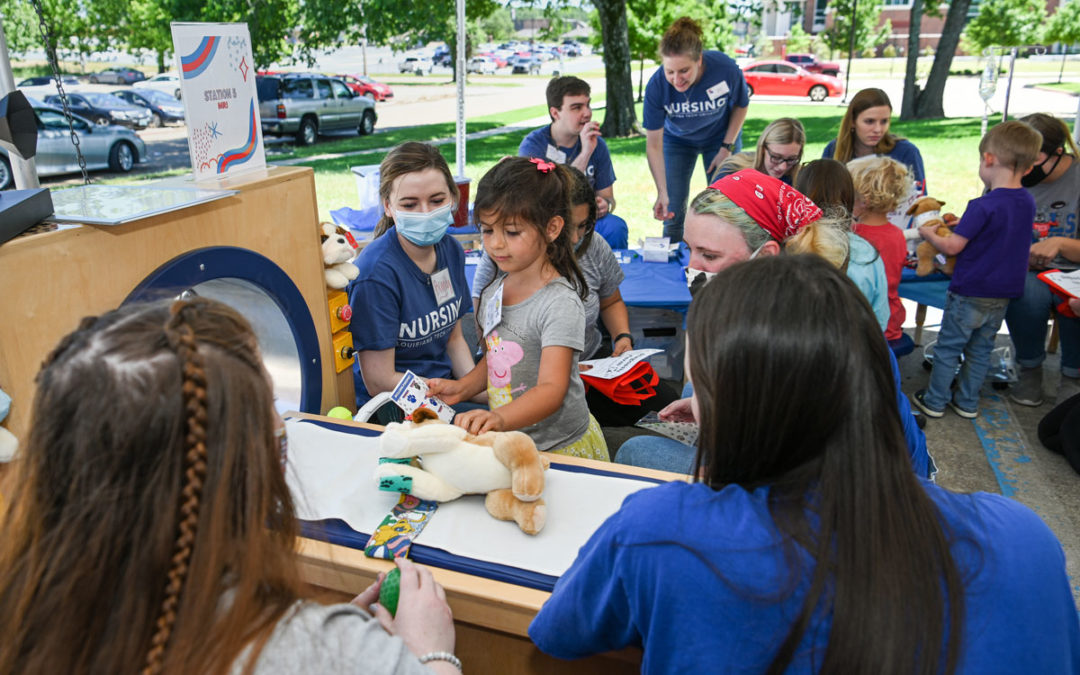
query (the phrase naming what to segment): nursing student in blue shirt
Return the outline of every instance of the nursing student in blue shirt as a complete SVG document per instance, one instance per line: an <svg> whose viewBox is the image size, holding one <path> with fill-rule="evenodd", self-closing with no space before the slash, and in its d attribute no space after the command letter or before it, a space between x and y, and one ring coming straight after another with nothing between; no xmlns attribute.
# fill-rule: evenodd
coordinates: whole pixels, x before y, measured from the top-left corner
<svg viewBox="0 0 1080 675"><path fill-rule="evenodd" d="M954 493L913 475L899 420L887 346L877 321L859 290L843 273L815 254L758 258L724 269L696 295L688 313L687 370L694 384L694 413L702 423L693 482L675 481L637 491L590 537L530 626L528 635L543 652L566 659L633 646L642 648L642 673L1080 673L1080 626L1060 543L1040 517L1023 504L993 493Z"/></svg>
<svg viewBox="0 0 1080 675"><path fill-rule="evenodd" d="M719 166L730 155L741 150L741 129L747 114L749 95L742 72L731 58L720 52L703 50L701 26L687 16L674 21L665 33L660 44L662 66L654 73L646 87L643 120L646 136L647 159L657 192L653 217L664 222L663 233L674 241L682 241L684 218L694 167L700 155L705 172L705 184L712 181Z"/></svg>
<svg viewBox="0 0 1080 675"><path fill-rule="evenodd" d="M385 211L375 230L375 240L365 248L355 262L360 274L347 289L353 315L350 327L358 357L353 369L357 408L381 393L392 391L407 370L425 378L461 377L475 366L459 319L473 309L464 270L464 254L461 244L447 233L460 194L446 161L435 146L418 142L406 142L391 150L380 165L380 193ZM381 424L400 420L403 412L390 401L377 409L371 420ZM485 406L480 402L463 401L453 407L458 412Z"/></svg>

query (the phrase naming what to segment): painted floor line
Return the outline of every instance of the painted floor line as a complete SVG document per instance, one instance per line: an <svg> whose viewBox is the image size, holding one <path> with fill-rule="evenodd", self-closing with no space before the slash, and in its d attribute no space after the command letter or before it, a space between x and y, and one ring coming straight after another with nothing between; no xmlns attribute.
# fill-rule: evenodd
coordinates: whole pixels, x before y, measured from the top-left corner
<svg viewBox="0 0 1080 675"><path fill-rule="evenodd" d="M992 395L981 398L978 417L972 420L977 435L1004 496L1012 498L1016 498L1030 487L1028 482L1022 475L1021 466L1031 462L1027 446L1018 425L1014 423L1007 405L1001 396Z"/></svg>

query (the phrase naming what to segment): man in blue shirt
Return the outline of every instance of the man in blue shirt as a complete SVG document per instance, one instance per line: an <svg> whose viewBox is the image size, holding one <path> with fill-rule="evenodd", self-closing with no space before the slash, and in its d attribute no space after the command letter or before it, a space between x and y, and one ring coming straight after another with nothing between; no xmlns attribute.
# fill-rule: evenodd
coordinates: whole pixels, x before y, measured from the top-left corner
<svg viewBox="0 0 1080 675"><path fill-rule="evenodd" d="M543 158L558 163L574 166L587 176L597 195L597 218L596 231L604 237L613 248L626 248L628 235L626 222L611 213L615 205L613 190L615 176L608 149L601 135L598 122L592 121L591 89L589 84L576 76L554 77L548 84L546 95L552 122L529 133L519 146L519 156Z"/></svg>

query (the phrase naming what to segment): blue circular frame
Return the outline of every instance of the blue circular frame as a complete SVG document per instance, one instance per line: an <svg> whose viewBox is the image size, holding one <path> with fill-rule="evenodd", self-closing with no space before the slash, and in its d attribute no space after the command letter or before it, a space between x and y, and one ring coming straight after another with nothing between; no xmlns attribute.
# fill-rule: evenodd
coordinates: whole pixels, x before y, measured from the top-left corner
<svg viewBox="0 0 1080 675"><path fill-rule="evenodd" d="M250 250L237 247L217 246L189 251L165 263L145 278L125 299L123 304L161 299L165 292L185 290L205 281L232 278L248 281L265 292L281 310L292 333L300 357L301 387L300 412L319 414L321 405L322 380L321 373L321 358L315 325L307 304L296 285L278 265L268 258Z"/></svg>

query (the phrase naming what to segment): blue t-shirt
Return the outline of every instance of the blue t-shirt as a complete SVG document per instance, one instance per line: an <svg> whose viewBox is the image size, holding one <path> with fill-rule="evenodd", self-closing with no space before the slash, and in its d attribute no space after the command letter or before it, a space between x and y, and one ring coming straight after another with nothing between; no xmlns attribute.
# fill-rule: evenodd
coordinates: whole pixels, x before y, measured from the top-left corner
<svg viewBox="0 0 1080 675"><path fill-rule="evenodd" d="M964 249L958 254L949 290L962 296L992 298L1018 298L1023 296L1028 264L1032 230L1036 206L1031 194L1024 188L999 188L969 202L954 232L969 240Z"/></svg>
<svg viewBox="0 0 1080 675"><path fill-rule="evenodd" d="M664 129L664 140L705 147L717 147L727 132L732 107L744 108L749 106L749 96L742 71L730 57L718 51L704 51L703 56L703 72L699 80L685 92L680 93L666 80L662 66L655 72L646 86L643 114L643 127L648 130Z"/></svg>
<svg viewBox="0 0 1080 675"><path fill-rule="evenodd" d="M921 154L915 145L906 139L898 139L894 149L885 155L897 161L907 167L912 171L916 189L923 195L927 194L926 187L925 170ZM834 158L836 140L835 138L826 145L822 155L823 158Z"/></svg>
<svg viewBox="0 0 1080 675"><path fill-rule="evenodd" d="M576 137L574 145L570 147L558 146L551 135L550 125L546 125L529 133L519 145L518 156L546 159L561 164L571 164L582 151L581 137ZM598 138L596 146L591 155L585 173L594 189L601 190L612 186L616 179L607 146L603 138Z"/></svg>
<svg viewBox="0 0 1080 675"><path fill-rule="evenodd" d="M450 334L460 316L471 311L472 305L464 270L464 254L461 243L447 234L435 246L437 260L436 270L448 270L454 293L452 297L441 305L437 303L430 276L420 270L401 247L396 231L393 227L362 250L355 263L360 273L347 289L353 315L350 326L356 351L377 351L395 348L395 368L399 373L408 370L427 378L447 378L452 376L451 362L446 349ZM364 384L358 364L354 364L353 370L357 407L361 406L372 398Z"/></svg>
<svg viewBox="0 0 1080 675"><path fill-rule="evenodd" d="M814 562L802 548L793 549L802 567L791 594L775 597L789 583L785 552L769 509L767 486L750 492L735 484L717 491L705 485L674 482L632 493L581 549L530 626L528 635L542 651L565 660L633 645L643 647L642 673L763 673L788 632L807 591ZM1027 507L1001 496L982 493L962 496L923 482L950 533L951 550L965 587L964 622L958 673L1080 673L1080 625L1065 568L1063 549L1045 523ZM823 657L832 618L827 615L806 629L787 673L813 673Z"/></svg>

